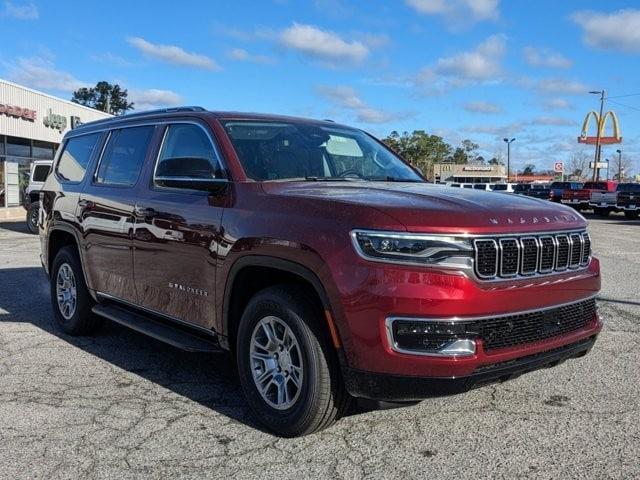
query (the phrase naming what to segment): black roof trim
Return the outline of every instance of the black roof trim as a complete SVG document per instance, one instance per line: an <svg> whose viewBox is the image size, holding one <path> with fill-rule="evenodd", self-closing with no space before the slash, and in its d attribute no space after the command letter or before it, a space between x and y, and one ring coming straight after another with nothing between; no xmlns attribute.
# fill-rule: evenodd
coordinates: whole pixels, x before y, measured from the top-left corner
<svg viewBox="0 0 640 480"><path fill-rule="evenodd" d="M121 115L95 121L85 123L77 127L77 130L82 129L85 127L90 127L121 120L126 120L170 113L191 112L206 112L205 108L198 106L184 106L182 107L173 107L151 110L144 111Z"/></svg>

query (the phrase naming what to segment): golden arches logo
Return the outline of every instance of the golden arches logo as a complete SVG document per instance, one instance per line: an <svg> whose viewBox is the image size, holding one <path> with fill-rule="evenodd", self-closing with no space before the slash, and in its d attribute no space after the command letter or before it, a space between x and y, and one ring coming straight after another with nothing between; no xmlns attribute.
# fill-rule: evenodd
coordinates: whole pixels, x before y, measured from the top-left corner
<svg viewBox="0 0 640 480"><path fill-rule="evenodd" d="M597 136L600 136L600 144L609 144L620 143L622 140L618 118L614 111L607 111L601 119L599 115L596 111L590 111L585 118L582 127L581 135L578 139L579 143L593 144L597 144ZM592 117L595 121L596 125L596 136L588 136L588 131L591 119ZM611 117L612 129L612 136L605 136L605 129L607 121Z"/></svg>

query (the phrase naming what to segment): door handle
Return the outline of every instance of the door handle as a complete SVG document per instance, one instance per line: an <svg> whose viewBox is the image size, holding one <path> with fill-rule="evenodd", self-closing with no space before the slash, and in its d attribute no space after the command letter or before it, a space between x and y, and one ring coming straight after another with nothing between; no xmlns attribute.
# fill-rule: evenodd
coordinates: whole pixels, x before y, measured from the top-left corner
<svg viewBox="0 0 640 480"><path fill-rule="evenodd" d="M154 217L157 215L157 211L155 209L147 207L143 207L136 205L134 208L134 214L139 217L146 217L144 218Z"/></svg>
<svg viewBox="0 0 640 480"><path fill-rule="evenodd" d="M83 199L82 199L78 201L78 206L83 210L87 210L92 209L95 205L95 203L89 200Z"/></svg>

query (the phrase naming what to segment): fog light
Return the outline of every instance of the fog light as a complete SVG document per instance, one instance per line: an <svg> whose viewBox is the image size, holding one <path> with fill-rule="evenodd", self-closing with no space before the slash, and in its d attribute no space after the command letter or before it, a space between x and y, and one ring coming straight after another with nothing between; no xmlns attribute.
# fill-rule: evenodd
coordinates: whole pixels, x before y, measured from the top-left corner
<svg viewBox="0 0 640 480"><path fill-rule="evenodd" d="M476 348L475 335L471 332L466 331L466 325L453 322L424 321L408 319L388 318L386 324L388 339L391 346L394 350L403 353L437 356L467 356L475 354Z"/></svg>

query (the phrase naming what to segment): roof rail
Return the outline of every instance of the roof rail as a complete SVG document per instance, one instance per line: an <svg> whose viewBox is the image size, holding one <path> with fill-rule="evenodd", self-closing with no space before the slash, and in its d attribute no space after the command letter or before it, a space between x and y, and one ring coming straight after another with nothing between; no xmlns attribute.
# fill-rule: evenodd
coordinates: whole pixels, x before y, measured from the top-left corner
<svg viewBox="0 0 640 480"><path fill-rule="evenodd" d="M155 115L167 113L182 112L203 112L207 110L202 107L198 106L184 106L180 107L171 107L159 109L136 112L122 115L85 123L77 128L81 128L85 126L91 126L112 121L116 119L128 119Z"/></svg>

